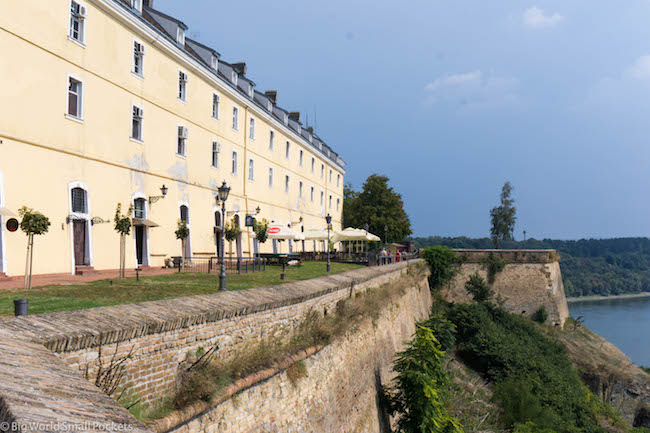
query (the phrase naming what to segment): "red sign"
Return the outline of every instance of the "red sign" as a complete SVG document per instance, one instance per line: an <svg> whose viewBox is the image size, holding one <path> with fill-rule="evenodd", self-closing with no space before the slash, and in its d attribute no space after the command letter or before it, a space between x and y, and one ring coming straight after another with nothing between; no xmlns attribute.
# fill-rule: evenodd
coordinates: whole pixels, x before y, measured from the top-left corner
<svg viewBox="0 0 650 433"><path fill-rule="evenodd" d="M278 227L272 227L268 229L268 233L271 234L276 234L280 233L281 229Z"/></svg>

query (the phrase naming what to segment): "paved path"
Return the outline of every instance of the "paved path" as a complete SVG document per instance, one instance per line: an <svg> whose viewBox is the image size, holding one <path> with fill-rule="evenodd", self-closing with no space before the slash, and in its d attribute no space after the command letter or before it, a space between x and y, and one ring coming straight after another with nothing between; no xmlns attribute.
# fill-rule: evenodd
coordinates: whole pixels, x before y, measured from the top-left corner
<svg viewBox="0 0 650 433"><path fill-rule="evenodd" d="M34 275L32 278L32 287L37 287L49 285L67 285L76 284L119 277L119 270L109 270L107 271L96 271L92 274L82 275L59 274L51 275ZM22 289L24 285L23 275L19 277L0 278L0 290ZM152 268L140 271L140 276L146 276L170 274L178 271L174 269ZM126 269L126 277L135 277L136 273L135 269Z"/></svg>

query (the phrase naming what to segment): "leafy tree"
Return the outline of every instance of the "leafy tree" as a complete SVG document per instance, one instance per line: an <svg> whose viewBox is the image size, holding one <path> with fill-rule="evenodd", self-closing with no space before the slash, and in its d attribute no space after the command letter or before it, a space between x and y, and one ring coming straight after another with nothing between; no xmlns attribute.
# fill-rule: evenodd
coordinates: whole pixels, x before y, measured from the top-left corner
<svg viewBox="0 0 650 433"><path fill-rule="evenodd" d="M490 211L491 223L491 237L495 248L500 248L501 241L513 240L514 227L516 222L516 209L514 206L514 201L511 197L513 187L507 180L502 188L500 196L500 205L495 207Z"/></svg>
<svg viewBox="0 0 650 433"><path fill-rule="evenodd" d="M265 243L268 238L268 230L269 224L268 220L264 219L260 221L256 219L254 220L253 231L255 232L257 241L260 243Z"/></svg>
<svg viewBox="0 0 650 433"><path fill-rule="evenodd" d="M26 267L24 281L24 289L31 289L32 266L33 260L33 252L34 236L47 233L51 224L48 218L41 213L25 206L23 206L18 211L21 218L20 227L22 231L26 233L28 237Z"/></svg>
<svg viewBox="0 0 650 433"><path fill-rule="evenodd" d="M402 241L412 233L410 220L404 209L404 203L401 195L388 185L389 177L373 174L366 179L361 192L355 192L349 184L344 188L343 220L344 226L349 227L364 228L368 223L370 232L379 236L383 239L385 235L385 227L387 227L387 242L393 242Z"/></svg>
<svg viewBox="0 0 650 433"><path fill-rule="evenodd" d="M437 289L452 279L456 275L458 268L457 266L458 260L453 250L443 246L436 246L426 248L422 251L421 256L427 263L431 272L429 279L430 285L432 289Z"/></svg>
<svg viewBox="0 0 650 433"><path fill-rule="evenodd" d="M177 229L175 233L177 239L181 240L182 255L181 260L181 266L184 267L186 246L186 240L190 233L189 228L186 221L180 218L177 222Z"/></svg>
<svg viewBox="0 0 650 433"><path fill-rule="evenodd" d="M114 228L120 235L120 278L125 278L125 252L126 238L130 233L132 225L131 217L132 209L131 205L126 215L121 215L121 203L118 203L116 209L114 223L115 223Z"/></svg>
<svg viewBox="0 0 650 433"><path fill-rule="evenodd" d="M240 235L241 231L240 227L236 224L233 217L233 220L227 222L224 228L224 234L225 238L229 243L229 255L232 260L232 242L236 240L239 235Z"/></svg>
<svg viewBox="0 0 650 433"><path fill-rule="evenodd" d="M493 290L485 280L477 273L473 273L470 277L465 286L466 291L470 294L475 301L481 303L485 302L489 302L492 298L494 294Z"/></svg>

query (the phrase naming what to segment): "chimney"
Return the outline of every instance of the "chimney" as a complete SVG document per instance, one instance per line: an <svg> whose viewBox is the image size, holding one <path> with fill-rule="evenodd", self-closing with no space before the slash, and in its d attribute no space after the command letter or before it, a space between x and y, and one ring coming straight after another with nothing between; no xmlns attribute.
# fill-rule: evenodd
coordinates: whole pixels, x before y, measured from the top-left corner
<svg viewBox="0 0 650 433"><path fill-rule="evenodd" d="M267 90L269 91L265 91L265 96L270 99L273 104L276 104L277 102L277 91L273 90Z"/></svg>
<svg viewBox="0 0 650 433"><path fill-rule="evenodd" d="M309 133L313 134L314 130L313 126L309 126L305 129L307 129Z"/></svg>
<svg viewBox="0 0 650 433"><path fill-rule="evenodd" d="M143 0L143 5L148 8L153 8L153 0Z"/></svg>
<svg viewBox="0 0 650 433"><path fill-rule="evenodd" d="M290 112L289 114L289 118L294 121L296 122L300 122L300 113L298 112Z"/></svg>
<svg viewBox="0 0 650 433"><path fill-rule="evenodd" d="M238 63L233 63L232 66L235 71L240 75L242 76L246 76L247 67L245 62L240 62Z"/></svg>

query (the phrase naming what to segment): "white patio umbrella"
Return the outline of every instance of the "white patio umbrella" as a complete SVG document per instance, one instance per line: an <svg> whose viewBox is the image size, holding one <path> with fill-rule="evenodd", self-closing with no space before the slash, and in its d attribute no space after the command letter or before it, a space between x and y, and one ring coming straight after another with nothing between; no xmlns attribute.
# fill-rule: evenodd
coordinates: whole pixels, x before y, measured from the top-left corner
<svg viewBox="0 0 650 433"><path fill-rule="evenodd" d="M333 242L350 241L380 241L381 239L377 236L367 231L362 229L351 228L347 228L342 231L335 233L332 239Z"/></svg>
<svg viewBox="0 0 650 433"><path fill-rule="evenodd" d="M305 237L301 234L288 227L275 225L271 226L267 229L268 239L285 240L305 240Z"/></svg>
<svg viewBox="0 0 650 433"><path fill-rule="evenodd" d="M328 235L327 230L319 229L311 229L313 230L308 230L303 233L304 239L307 240L311 240L324 241L328 239ZM330 237L331 239L334 233L330 232Z"/></svg>

